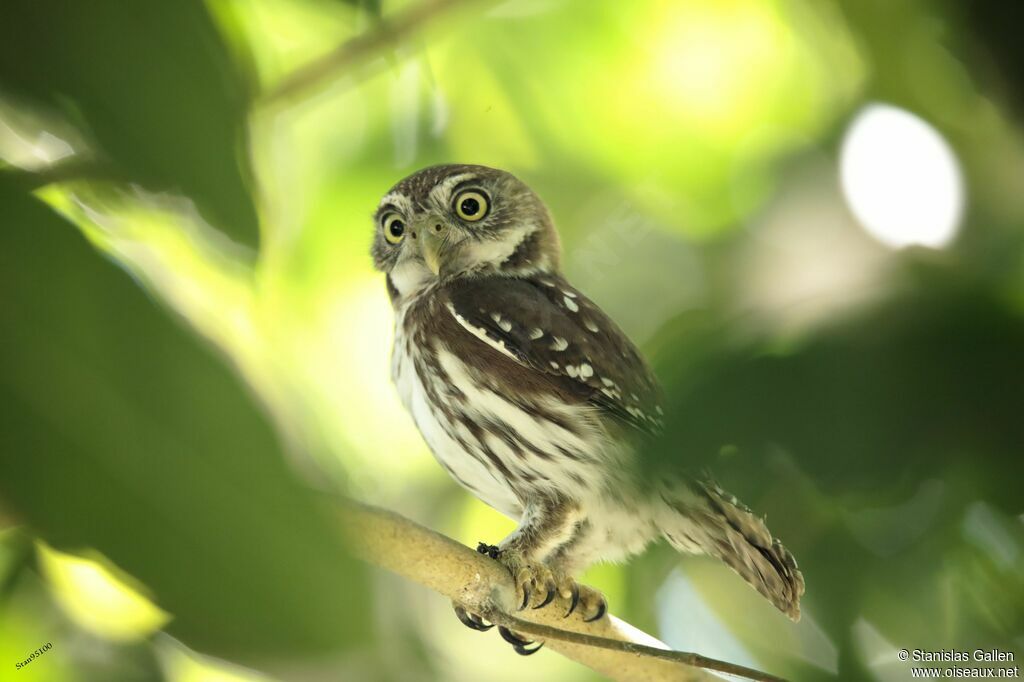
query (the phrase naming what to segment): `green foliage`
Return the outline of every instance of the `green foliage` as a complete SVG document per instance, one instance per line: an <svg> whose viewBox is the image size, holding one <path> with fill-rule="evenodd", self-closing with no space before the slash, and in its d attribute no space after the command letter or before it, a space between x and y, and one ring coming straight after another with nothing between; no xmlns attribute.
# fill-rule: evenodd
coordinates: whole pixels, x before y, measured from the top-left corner
<svg viewBox="0 0 1024 682"><path fill-rule="evenodd" d="M383 284L367 258L372 207L394 180L431 163L463 161L506 167L527 180L549 204L565 242L565 273L643 344L669 394L668 432L645 466L710 472L769 522L799 560L808 583L803 623L792 626L721 566L656 547L628 567L602 566L588 576L613 597L612 610L677 645L801 679L904 679L906 668L886 668L895 648L1019 647L1024 626L1024 527L1020 524L1024 442L1024 200L1019 120L1002 102L1019 98L1015 25L987 11L927 3L681 0L677 2L520 2L454 15L382 52L372 69L334 74L325 88L267 112L257 98L293 70L408 4L365 0L88 0L6 0L0 4L0 157L12 135L30 149L68 130L89 164L124 184L69 183L32 195L25 172L0 167L0 521L23 526L0 537L0 654L13 656L42 636L91 637L113 663L93 669L60 647L25 680L169 676L161 636L110 643L61 612L55 584L35 562L34 540L103 555L172 617L165 629L194 650L245 662L314 666L342 649L362 657L357 679L586 679L587 672L551 655L519 660L497 639L463 631L443 601L395 581L372 603L366 577L297 475L278 438L346 481L355 495L398 509L467 543L498 540L511 523L459 492L430 459L387 382L389 315ZM953 146L969 191L962 233L944 252L892 251L869 240L848 213L836 181L837 142L851 114L877 98L906 108L930 122ZM807 298L822 309L807 320L789 314ZM226 246L222 236L258 249L253 260ZM683 601L665 593L672 578L691 586ZM383 623L389 656L374 655Z"/></svg>
<svg viewBox="0 0 1024 682"><path fill-rule="evenodd" d="M98 163L111 166L111 171L155 190L173 190L191 196L210 222L240 242L256 244L257 220L250 191L251 179L246 148L245 118L251 98L251 79L246 66L230 56L204 4L198 0L163 2L159 0L67 2L60 0L15 0L0 7L0 88L7 94L50 109L75 124L95 148Z"/></svg>
<svg viewBox="0 0 1024 682"><path fill-rule="evenodd" d="M795 553L808 580L807 606L840 648L855 652L856 619L870 618L898 643L913 638L917 647L940 648L950 642L983 641L1010 651L1024 619L1024 572L1001 564L981 538L999 528L1004 551L1017 556L1024 541L1024 531L1014 518L1020 511L1020 481L1024 479L1024 424L1017 416L1024 401L1024 319L985 285L926 262L908 263L908 290L780 349L764 338L735 343L727 324L708 321L707 315L683 315L659 332L658 370L670 399L665 437L650 454L654 470L683 470L695 476L707 471L755 510L768 511L772 530ZM941 632L929 624L942 621L953 607L957 612ZM840 665L854 678L856 655ZM798 679L816 679L806 670Z"/></svg>
<svg viewBox="0 0 1024 682"><path fill-rule="evenodd" d="M39 535L64 549L96 548L150 589L159 605L173 615L168 631L205 651L248 660L287 653L331 651L363 639L367 604L363 570L347 556L336 528L320 514L315 500L294 478L260 409L218 358L139 290L122 270L101 256L80 234L37 201L3 188L4 219L0 236L0 289L6 292L0 312L2 330L0 496Z"/></svg>

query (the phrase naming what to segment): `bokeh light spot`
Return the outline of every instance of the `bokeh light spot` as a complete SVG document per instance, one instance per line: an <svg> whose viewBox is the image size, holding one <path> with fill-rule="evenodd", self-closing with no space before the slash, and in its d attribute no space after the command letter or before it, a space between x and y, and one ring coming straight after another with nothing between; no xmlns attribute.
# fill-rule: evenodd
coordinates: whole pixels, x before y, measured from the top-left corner
<svg viewBox="0 0 1024 682"><path fill-rule="evenodd" d="M947 245L956 234L963 211L964 189L959 164L949 145L935 129L922 119L904 110L889 105L873 104L863 109L846 132L841 151L840 174L843 191L852 211L867 232L884 244L895 248L916 245L938 248Z"/></svg>

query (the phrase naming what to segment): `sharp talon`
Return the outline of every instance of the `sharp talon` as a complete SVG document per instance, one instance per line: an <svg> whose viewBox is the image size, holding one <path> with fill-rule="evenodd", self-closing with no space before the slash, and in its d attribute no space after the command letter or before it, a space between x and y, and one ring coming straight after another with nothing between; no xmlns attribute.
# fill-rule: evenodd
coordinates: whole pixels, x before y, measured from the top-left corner
<svg viewBox="0 0 1024 682"><path fill-rule="evenodd" d="M476 629L476 625L469 617L467 612L461 607L455 607L454 610L457 617L460 621L463 624L467 627L472 629Z"/></svg>
<svg viewBox="0 0 1024 682"><path fill-rule="evenodd" d="M589 618L585 618L583 622L593 622L598 620L604 616L607 610L607 604L603 599L599 604L597 613L593 616Z"/></svg>
<svg viewBox="0 0 1024 682"><path fill-rule="evenodd" d="M525 647L535 643L532 641L523 639L515 635L505 626L499 626L499 633L504 640L513 645L513 647Z"/></svg>
<svg viewBox="0 0 1024 682"><path fill-rule="evenodd" d="M543 642L531 649L525 647L520 645L513 646L513 650L518 654L522 656L528 656L533 654L540 650L544 644Z"/></svg>
<svg viewBox="0 0 1024 682"><path fill-rule="evenodd" d="M471 619L478 625L481 631L487 631L493 628L495 625L484 620L479 616L475 614L470 614Z"/></svg>
<svg viewBox="0 0 1024 682"><path fill-rule="evenodd" d="M529 602L532 592L529 585L523 584L523 590L524 594L522 603L518 610L522 610L525 609Z"/></svg>
<svg viewBox="0 0 1024 682"><path fill-rule="evenodd" d="M486 624L478 615L468 613L463 607L456 607L454 610L459 620L467 627L476 631L485 632L492 628L494 624Z"/></svg>
<svg viewBox="0 0 1024 682"><path fill-rule="evenodd" d="M552 586L548 588L548 591L545 598L539 605L533 607L534 610L539 609L544 607L550 603L554 598L557 592L556 588Z"/></svg>
<svg viewBox="0 0 1024 682"><path fill-rule="evenodd" d="M579 584L573 583L571 597L571 601L567 611L563 617L567 618L573 613L579 604L580 596Z"/></svg>

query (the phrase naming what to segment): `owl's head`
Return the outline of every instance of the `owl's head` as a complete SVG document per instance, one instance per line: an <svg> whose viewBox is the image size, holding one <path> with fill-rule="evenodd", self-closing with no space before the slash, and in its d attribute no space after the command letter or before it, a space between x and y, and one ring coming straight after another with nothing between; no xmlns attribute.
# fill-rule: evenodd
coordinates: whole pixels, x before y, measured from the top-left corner
<svg viewBox="0 0 1024 682"><path fill-rule="evenodd" d="M557 270L560 250L558 238L547 208L532 190L510 173L488 167L472 165L440 165L426 168L400 181L383 197L375 214L375 235L372 252L376 268L387 273L391 295L407 296L434 281L489 275L517 277Z"/></svg>

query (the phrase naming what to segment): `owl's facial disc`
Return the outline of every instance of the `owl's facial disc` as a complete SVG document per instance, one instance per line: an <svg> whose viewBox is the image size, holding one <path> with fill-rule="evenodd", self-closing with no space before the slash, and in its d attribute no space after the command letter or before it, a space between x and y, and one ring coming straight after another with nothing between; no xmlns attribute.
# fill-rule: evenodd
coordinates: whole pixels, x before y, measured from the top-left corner
<svg viewBox="0 0 1024 682"><path fill-rule="evenodd" d="M523 183L507 172L481 166L450 165L429 167L400 181L382 199L376 215L378 230L373 251L376 266L389 274L389 281L400 297L413 293L431 281L495 274L515 277L557 269L559 256L558 238L546 208L537 196Z"/></svg>

